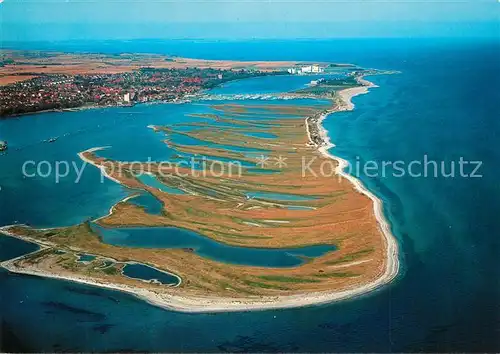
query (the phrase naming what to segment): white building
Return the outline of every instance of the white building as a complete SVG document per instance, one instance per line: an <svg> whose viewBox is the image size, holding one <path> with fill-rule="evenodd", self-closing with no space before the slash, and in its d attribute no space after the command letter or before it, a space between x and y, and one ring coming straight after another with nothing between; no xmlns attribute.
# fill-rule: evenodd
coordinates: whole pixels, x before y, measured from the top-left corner
<svg viewBox="0 0 500 354"><path fill-rule="evenodd" d="M324 72L324 68L323 68L316 64L312 65L304 66L296 68L294 67L287 69L287 72L291 74L305 74L316 73L320 73Z"/></svg>
<svg viewBox="0 0 500 354"><path fill-rule="evenodd" d="M315 73L319 73L323 71L323 67L322 69L319 65L312 65L311 68L311 72Z"/></svg>
<svg viewBox="0 0 500 354"><path fill-rule="evenodd" d="M301 68L301 73L311 73L312 71L312 66L305 66Z"/></svg>
<svg viewBox="0 0 500 354"><path fill-rule="evenodd" d="M130 93L125 93L123 97L123 101L127 103L130 103Z"/></svg>

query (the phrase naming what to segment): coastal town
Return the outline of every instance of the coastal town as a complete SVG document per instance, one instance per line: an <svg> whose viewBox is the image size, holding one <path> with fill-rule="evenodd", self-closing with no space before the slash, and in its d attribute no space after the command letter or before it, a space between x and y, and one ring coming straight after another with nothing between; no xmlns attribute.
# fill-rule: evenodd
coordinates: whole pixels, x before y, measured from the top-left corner
<svg viewBox="0 0 500 354"><path fill-rule="evenodd" d="M228 81L251 77L272 74L254 70L232 70L187 68L183 69L161 69L144 67L136 71L113 74L70 75L64 74L43 74L27 80L0 87L0 116L4 117L42 111L67 109L85 107L133 105L139 103L158 101L179 101L204 89L208 89Z"/></svg>
<svg viewBox="0 0 500 354"><path fill-rule="evenodd" d="M205 60L143 54L115 54L111 55L83 53L77 54L30 51L6 51L0 51L0 118L39 112L113 106L130 106L138 103L155 102L175 102L182 101L203 90L212 88L229 81L259 76L288 74L297 75L311 75L323 73L327 68L325 64L301 62L268 62L258 61L240 62L225 60Z"/></svg>

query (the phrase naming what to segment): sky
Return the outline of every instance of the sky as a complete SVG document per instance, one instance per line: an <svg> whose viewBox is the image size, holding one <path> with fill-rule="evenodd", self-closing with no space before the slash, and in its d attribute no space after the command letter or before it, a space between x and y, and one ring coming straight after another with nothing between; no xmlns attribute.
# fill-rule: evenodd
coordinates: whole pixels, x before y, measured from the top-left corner
<svg viewBox="0 0 500 354"><path fill-rule="evenodd" d="M449 0L299 0L101 0L5 0L0 3L1 41L99 39L170 38L212 38L231 39L254 38L317 38L372 37L500 37L500 0L475 0L469 1Z"/></svg>

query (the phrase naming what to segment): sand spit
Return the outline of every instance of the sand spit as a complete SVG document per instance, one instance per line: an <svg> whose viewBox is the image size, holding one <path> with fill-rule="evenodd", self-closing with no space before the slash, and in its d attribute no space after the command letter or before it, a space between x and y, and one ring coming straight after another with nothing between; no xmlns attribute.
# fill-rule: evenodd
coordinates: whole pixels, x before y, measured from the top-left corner
<svg viewBox="0 0 500 354"><path fill-rule="evenodd" d="M395 238L391 232L390 227L383 214L382 201L373 194L356 178L344 172L344 168L348 166L348 162L329 153L329 149L334 147L321 123L329 114L339 111L352 110L354 106L351 101L352 97L367 93L369 89L375 85L359 77L358 81L363 87L348 88L338 93L343 102L334 109L323 113L314 119L306 119L306 128L310 140L309 144L316 146L321 154L338 162L336 173L349 180L359 192L370 198L373 202L373 210L386 243L386 268L383 274L372 282L340 291L327 291L281 296L262 296L239 298L228 298L182 295L179 290L169 289L160 292L142 288L125 285L104 283L81 275L69 276L62 276L32 267L16 267L15 262L25 256L3 262L0 265L13 272L67 280L108 289L122 291L136 296L153 305L171 310L194 313L207 312L223 312L279 309L308 306L334 302L351 298L362 295L377 289L393 280L396 276L399 269L398 246ZM40 244L38 241L17 235L11 235L16 237ZM92 164L90 160L86 159L83 152L78 155L85 161ZM88 149L84 152L93 152L104 148ZM119 183L103 170L102 172L109 178ZM0 229L4 232L8 230L7 227ZM50 245L40 245L46 247Z"/></svg>

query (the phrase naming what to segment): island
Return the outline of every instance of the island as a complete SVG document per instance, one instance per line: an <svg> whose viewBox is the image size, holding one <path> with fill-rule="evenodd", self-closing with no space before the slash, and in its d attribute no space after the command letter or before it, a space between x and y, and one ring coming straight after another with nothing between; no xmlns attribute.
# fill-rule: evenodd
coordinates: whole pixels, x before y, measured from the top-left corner
<svg viewBox="0 0 500 354"><path fill-rule="evenodd" d="M0 229L5 234L38 244L40 249L30 254L3 262L2 266L13 272L63 279L128 292L158 306L185 312L241 311L304 306L340 300L367 293L393 280L399 270L398 245L383 214L381 201L352 176L345 173L346 161L330 154L331 143L321 122L331 113L353 109L352 97L365 93L374 85L363 77L383 72L351 66L327 64L314 73L322 75L325 69L341 70L339 76L312 80L309 85L283 95L303 100L304 104L268 101L202 101L206 113L187 113L193 120L166 125L147 125L176 154L170 161L152 161L139 165L106 157L107 147L95 147L79 153L80 158L97 168L108 178L135 192L112 207L108 215L73 226L47 229L38 229L23 225L11 225ZM219 85L229 70L234 80L241 74L246 78L279 73L304 74L301 70L287 71L287 67L308 67L308 63L230 62L162 58L161 64L170 75L178 70L189 71L199 77L205 69L223 77L201 82ZM150 70L138 69L133 75L142 75ZM127 69L133 64L118 56L117 61L125 60ZM192 69L179 68L180 64L196 67ZM207 88L200 84L195 91ZM247 71L252 65L257 71Z"/></svg>

